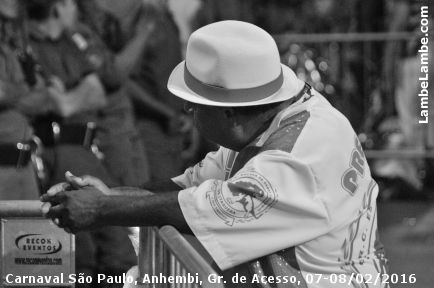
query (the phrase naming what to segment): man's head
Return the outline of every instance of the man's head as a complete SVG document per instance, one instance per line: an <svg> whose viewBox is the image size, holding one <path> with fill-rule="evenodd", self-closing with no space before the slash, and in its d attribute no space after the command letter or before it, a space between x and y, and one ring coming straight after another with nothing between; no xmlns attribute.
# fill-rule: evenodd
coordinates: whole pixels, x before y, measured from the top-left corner
<svg viewBox="0 0 434 288"><path fill-rule="evenodd" d="M19 0L1 0L0 3L0 15L6 18L10 19L14 19L18 17L19 13Z"/></svg>
<svg viewBox="0 0 434 288"><path fill-rule="evenodd" d="M194 125L198 129L202 136L212 142L233 150L238 151L250 143L263 132L267 129L271 121L278 112L290 104L284 101L261 105L240 107L226 107L212 106L186 102L185 106L185 110L193 116Z"/></svg>
<svg viewBox="0 0 434 288"><path fill-rule="evenodd" d="M193 113L195 120L195 124L201 133L210 140L226 147L237 150L244 146L266 128L271 118L285 105L280 103L295 97L303 88L304 82L298 79L290 68L281 64L277 46L272 37L267 32L256 26L248 23L237 21L221 21L203 27L192 34L187 44L186 60L180 63L173 71L168 82L168 89L174 94L190 103L188 107Z"/></svg>
<svg viewBox="0 0 434 288"><path fill-rule="evenodd" d="M51 23L58 26L62 31L68 29L72 29L76 25L77 19L77 8L75 0L25 0L24 2L26 7L27 17L31 20L40 23Z"/></svg>

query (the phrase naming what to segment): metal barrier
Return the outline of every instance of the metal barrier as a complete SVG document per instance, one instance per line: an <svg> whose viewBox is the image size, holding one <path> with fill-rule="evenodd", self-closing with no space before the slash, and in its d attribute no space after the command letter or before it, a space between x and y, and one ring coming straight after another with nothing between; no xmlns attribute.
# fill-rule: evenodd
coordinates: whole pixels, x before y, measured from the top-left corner
<svg viewBox="0 0 434 288"><path fill-rule="evenodd" d="M6 218L17 217L42 217L41 206L41 201L21 200L17 201L0 201L0 219Z"/></svg>
<svg viewBox="0 0 434 288"><path fill-rule="evenodd" d="M0 201L1 237L1 261L0 272L1 280L0 287L33 287L37 286L50 287L74 287L74 281L69 277L75 274L75 257L74 236L65 232L49 220L42 217L40 201Z"/></svg>
<svg viewBox="0 0 434 288"><path fill-rule="evenodd" d="M75 257L74 236L65 232L52 223L52 221L42 217L40 201L0 201L1 241L1 258L0 272L1 280L0 287L32 287L36 286L53 287L75 287L68 275L75 275ZM144 227L140 229L139 266L139 272L138 287L144 287L197 288L201 287L210 288L223 288L223 283L210 283L208 277L217 277L218 273L211 266L176 229L170 226L165 226L160 229L153 227ZM160 283L162 278L168 279L166 283ZM151 276L156 276L160 279L156 281ZM173 276L172 280L167 278Z"/></svg>
<svg viewBox="0 0 434 288"><path fill-rule="evenodd" d="M139 265L139 276L138 283L142 283L139 287L153 288L158 287L183 288L202 287L222 288L225 286L221 283L210 283L209 278L218 276L218 274L211 266L175 228L171 226L165 226L160 229L152 227L141 227L140 232ZM170 283L165 283L157 284L152 280L151 276L156 276L166 278L172 276Z"/></svg>

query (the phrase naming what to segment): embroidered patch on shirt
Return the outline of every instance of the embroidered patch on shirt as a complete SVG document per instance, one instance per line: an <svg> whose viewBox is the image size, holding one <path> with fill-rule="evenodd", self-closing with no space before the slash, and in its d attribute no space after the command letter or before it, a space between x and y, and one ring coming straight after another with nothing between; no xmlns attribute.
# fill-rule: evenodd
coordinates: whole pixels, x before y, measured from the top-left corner
<svg viewBox="0 0 434 288"><path fill-rule="evenodd" d="M243 171L227 182L227 186L222 184L221 182L215 181L211 190L207 192L206 196L210 203L216 215L222 219L228 226L232 226L236 223L243 223L258 219L270 210L274 206L277 201L278 196L277 192L272 186L270 182L262 175L255 171Z"/></svg>

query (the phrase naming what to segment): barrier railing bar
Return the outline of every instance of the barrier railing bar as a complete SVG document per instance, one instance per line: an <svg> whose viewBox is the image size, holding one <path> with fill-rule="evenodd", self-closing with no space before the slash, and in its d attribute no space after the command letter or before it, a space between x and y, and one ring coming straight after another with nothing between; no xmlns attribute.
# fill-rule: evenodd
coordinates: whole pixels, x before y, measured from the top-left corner
<svg viewBox="0 0 434 288"><path fill-rule="evenodd" d="M395 150L388 149L386 150L365 150L365 156L370 159L387 159L391 158L400 159L413 159L434 158L434 151L428 150L411 150L407 149Z"/></svg>
<svg viewBox="0 0 434 288"><path fill-rule="evenodd" d="M218 283L212 284L208 282L208 276L212 274L216 275L218 274L203 258L191 245L174 227L170 226L164 226L158 231L158 235L165 244L172 254L176 257L176 261L183 265L187 271L193 274L198 273L200 279L203 283L202 287L211 287L215 288L219 287L223 288L224 287L222 283ZM173 266L175 266L175 270L180 270L179 264L177 263Z"/></svg>
<svg viewBox="0 0 434 288"><path fill-rule="evenodd" d="M276 34L272 36L279 42L286 41L296 43L307 43L330 42L362 42L367 41L371 42L378 41L402 41L414 39L415 35L413 32L375 32L369 33L322 33L300 34L293 34L289 33L281 34Z"/></svg>
<svg viewBox="0 0 434 288"><path fill-rule="evenodd" d="M161 273L164 275L168 275L168 267L167 263L168 263L167 251L164 246L164 243L156 236L155 235L156 240L157 250L157 254L156 258L157 264L157 273ZM168 287L168 285L166 285L162 287Z"/></svg>
<svg viewBox="0 0 434 288"><path fill-rule="evenodd" d="M0 218L17 217L43 217L42 213L41 208L42 203L37 200L5 200L0 202Z"/></svg>
<svg viewBox="0 0 434 288"><path fill-rule="evenodd" d="M176 259L174 255L172 253L170 256L170 267L169 271L175 271L176 267ZM171 288L177 287L176 286L175 284L171 284L170 287Z"/></svg>
<svg viewBox="0 0 434 288"><path fill-rule="evenodd" d="M155 249L156 249L155 245L155 241L154 239L157 232L156 231L157 229L153 227L140 227L140 243L138 257L138 262L139 276L138 283L141 283L141 278L142 280L144 275L156 275L156 271L155 266L156 266ZM154 284L141 284L140 287L153 288L157 286ZM146 245L142 245L142 243L147 243Z"/></svg>

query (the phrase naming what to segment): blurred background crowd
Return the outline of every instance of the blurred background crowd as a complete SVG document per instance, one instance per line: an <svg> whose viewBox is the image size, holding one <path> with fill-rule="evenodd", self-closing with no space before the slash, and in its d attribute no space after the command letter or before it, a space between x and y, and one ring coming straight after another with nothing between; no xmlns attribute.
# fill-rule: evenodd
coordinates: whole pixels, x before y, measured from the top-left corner
<svg viewBox="0 0 434 288"><path fill-rule="evenodd" d="M308 82L349 118L365 147L372 171L381 188L380 201L407 200L433 201L434 185L434 103L429 106L429 124L420 124L419 77L420 73L421 5L429 6L429 67L433 68L434 50L432 1L400 0L121 0L0 0L0 200L34 200L50 186L63 180L63 175L68 170L77 175L90 174L113 186L139 186L148 181L175 176L215 147L201 138L193 127L191 118L183 110L183 103L167 91L166 84L171 71L182 59L189 33L211 22L230 19L252 22L275 36L283 62L292 68L300 78ZM77 234L76 272L120 275L136 262L134 252L128 243L126 231L120 228L112 227ZM427 209L417 225L407 216L406 224L425 239L434 242L434 211ZM434 84L430 84L428 93L433 96ZM432 71L429 75L429 83L434 83Z"/></svg>

